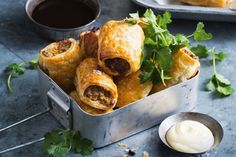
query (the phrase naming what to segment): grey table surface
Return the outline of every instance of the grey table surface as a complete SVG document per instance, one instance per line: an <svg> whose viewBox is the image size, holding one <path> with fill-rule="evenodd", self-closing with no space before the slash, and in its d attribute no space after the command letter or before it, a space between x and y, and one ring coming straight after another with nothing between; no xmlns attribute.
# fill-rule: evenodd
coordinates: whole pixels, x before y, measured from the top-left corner
<svg viewBox="0 0 236 157"><path fill-rule="evenodd" d="M32 24L27 18L24 9L25 0L0 0L0 128L6 126L44 109L40 102L38 78L37 72L32 70L28 71L22 76L14 79L12 83L14 90L14 94L9 94L6 87L6 83L7 75L5 70L7 65L11 63L19 63L25 60L36 58L39 50L51 42L41 38L33 31ZM201 75L198 90L198 98L196 111L208 114L218 120L224 128L224 137L221 144L217 148L210 152L197 156L209 157L207 156L222 157L232 157L236 156L236 113L236 99L235 94L225 98L217 98L212 93L204 92L204 87L206 80L210 78L212 72L210 60L201 60ZM213 33L214 39L204 43L210 47L216 47L216 50L227 52L229 56L226 61L217 64L217 69L232 81L233 86L236 87L236 79L235 75L236 69L236 37L236 24L232 23L210 22L205 22L207 30ZM7 131L0 133L0 150L42 137L44 133L53 129L62 126L49 114L47 114ZM188 156L170 150L162 144L158 136L158 125L152 128L121 141L122 143L126 143L132 148L138 148L136 156L141 157L143 151L147 151L151 157L183 157ZM134 4L128 0L122 0L118 1L114 0L102 0L102 12L101 16L95 25L98 26L107 20L112 19L121 19L127 16L129 12L143 11L144 9ZM1 155L4 157L40 157L47 156L42 153L41 149L42 143L39 143L8 153ZM120 148L116 143L94 151L92 157L121 157L125 152L124 148ZM179 32L189 34L194 30L197 21L174 20L170 28L173 33ZM72 157L79 156L71 152L68 156Z"/></svg>

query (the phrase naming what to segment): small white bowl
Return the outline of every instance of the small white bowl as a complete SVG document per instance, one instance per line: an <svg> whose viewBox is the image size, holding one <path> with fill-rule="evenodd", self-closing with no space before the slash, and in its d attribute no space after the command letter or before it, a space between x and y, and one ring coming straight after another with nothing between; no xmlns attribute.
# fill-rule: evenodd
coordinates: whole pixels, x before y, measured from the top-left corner
<svg viewBox="0 0 236 157"><path fill-rule="evenodd" d="M223 137L223 129L219 122L217 121L213 118L205 114L194 112L182 112L168 117L163 121L162 122L159 128L159 136L162 142L168 147L178 152L179 152L169 145L166 139L166 134L171 127L177 123L186 120L191 120L199 122L203 124L210 129L214 137L214 143L213 145L208 151L214 148L218 145L219 145ZM206 153L204 152L200 152L196 153L191 153L193 154L197 154ZM185 152L180 152L183 153L187 153ZM187 154L189 154L188 152Z"/></svg>

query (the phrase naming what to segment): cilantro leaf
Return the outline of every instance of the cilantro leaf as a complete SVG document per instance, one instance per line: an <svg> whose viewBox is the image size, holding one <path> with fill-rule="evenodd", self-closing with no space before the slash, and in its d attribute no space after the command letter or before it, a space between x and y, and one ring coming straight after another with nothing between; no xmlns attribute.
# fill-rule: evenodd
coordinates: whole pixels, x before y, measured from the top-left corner
<svg viewBox="0 0 236 157"><path fill-rule="evenodd" d="M46 153L54 157L63 157L67 155L71 149L75 150L78 153L82 155L91 155L93 151L92 142L92 141L86 138L82 138L79 131L66 130L60 129L56 129L52 131L45 134L45 138L43 146L43 150L45 154Z"/></svg>
<svg viewBox="0 0 236 157"><path fill-rule="evenodd" d="M218 86L217 89L216 89L219 94L223 96L228 96L232 94L233 92L234 94L234 89L230 86L224 86L226 87Z"/></svg>
<svg viewBox="0 0 236 157"><path fill-rule="evenodd" d="M170 12L166 12L162 15L164 16L158 15L157 18L157 22L160 27L166 29L168 24L170 24L172 22L171 17L171 16Z"/></svg>
<svg viewBox="0 0 236 157"><path fill-rule="evenodd" d="M26 70L26 68L35 69L36 69L38 64L38 60L36 59L31 59L33 60L23 62L18 64L16 63L9 64L6 69L8 74L7 84L7 88L11 94L12 92L13 94L13 90L11 85L11 81L13 77L16 77L24 74Z"/></svg>
<svg viewBox="0 0 236 157"><path fill-rule="evenodd" d="M206 90L209 91L214 91L216 87L215 88L215 84L212 79L207 83L206 88Z"/></svg>
<svg viewBox="0 0 236 157"><path fill-rule="evenodd" d="M214 75L214 76L217 81L223 85L227 85L225 86L230 85L231 85L231 82L222 75L217 73Z"/></svg>
<svg viewBox="0 0 236 157"><path fill-rule="evenodd" d="M37 59L33 59L27 62L29 65L31 69L36 69L38 65L38 59L36 58Z"/></svg>
<svg viewBox="0 0 236 157"><path fill-rule="evenodd" d="M204 58L208 56L209 55L208 51L209 52L207 47L203 45L198 45L195 47L191 47L191 50L194 54L200 58Z"/></svg>
<svg viewBox="0 0 236 157"><path fill-rule="evenodd" d="M234 94L234 90L231 86L231 82L226 78L222 75L218 73L217 74L215 61L216 59L215 57L216 53L215 55L215 50L213 47L211 50L212 57L213 69L213 75L210 81L206 86L206 90L211 91L215 91L221 96L228 96L232 94L233 92Z"/></svg>
<svg viewBox="0 0 236 157"><path fill-rule="evenodd" d="M215 59L219 61L222 61L228 57L228 55L227 54L223 52L218 52L220 53L215 54Z"/></svg>
<svg viewBox="0 0 236 157"><path fill-rule="evenodd" d="M144 14L144 18L148 21L150 22L148 23L152 23L156 24L156 17L154 13L151 9L147 9L145 13Z"/></svg>
<svg viewBox="0 0 236 157"><path fill-rule="evenodd" d="M166 47L159 49L157 54L156 55L155 61L159 63L160 68L166 71L168 71L169 70L171 66L172 58L171 51L169 47Z"/></svg>
<svg viewBox="0 0 236 157"><path fill-rule="evenodd" d="M9 65L8 64L7 70L9 73L21 75L24 74L25 70L26 70L22 65L22 64L13 63Z"/></svg>
<svg viewBox="0 0 236 157"><path fill-rule="evenodd" d="M194 40L198 42L199 42L212 39L212 34L210 33L206 33L206 31L204 29L204 24L201 22L200 21L197 25L197 27L194 33L193 34Z"/></svg>

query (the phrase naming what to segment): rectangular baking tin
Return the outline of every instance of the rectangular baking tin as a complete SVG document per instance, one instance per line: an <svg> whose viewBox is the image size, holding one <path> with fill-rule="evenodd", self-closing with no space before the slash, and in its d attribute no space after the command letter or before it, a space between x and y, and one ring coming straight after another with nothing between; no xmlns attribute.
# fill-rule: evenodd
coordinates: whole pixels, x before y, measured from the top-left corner
<svg viewBox="0 0 236 157"><path fill-rule="evenodd" d="M127 106L117 109L110 113L96 116L88 114L82 110L77 103L64 92L60 88L52 79L39 68L38 72L39 72L41 99L43 104L51 108L51 112L55 117L64 127L69 128L75 130L79 130L83 136L88 138L92 140L95 148L102 147L137 133L147 129L158 124L166 117L174 113L184 111L188 111L193 109L196 105L197 93L198 80L199 74L189 80L166 89L157 93L151 95L135 102Z"/></svg>
<svg viewBox="0 0 236 157"><path fill-rule="evenodd" d="M196 6L184 5L177 1L179 0L156 0L160 3L159 4L154 0L132 0L133 2L146 8L153 8L156 12L160 13L161 12L167 11L171 12L173 17L176 18L184 19L199 20L221 21L236 22L236 11L231 10L227 7L225 8L205 7Z"/></svg>

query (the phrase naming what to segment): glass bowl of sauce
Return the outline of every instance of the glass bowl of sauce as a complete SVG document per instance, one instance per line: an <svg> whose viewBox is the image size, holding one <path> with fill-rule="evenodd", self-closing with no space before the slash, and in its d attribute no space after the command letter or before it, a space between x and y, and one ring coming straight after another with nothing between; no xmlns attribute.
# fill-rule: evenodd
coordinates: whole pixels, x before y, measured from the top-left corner
<svg viewBox="0 0 236 157"><path fill-rule="evenodd" d="M100 14L101 10L100 5L98 0L91 0L87 1L83 0L29 0L26 2L25 9L27 14L29 18L35 25L36 30L39 34L48 39L55 40L59 40L70 37L74 38L78 38L80 33L81 32L91 28L93 23L96 21Z"/></svg>

